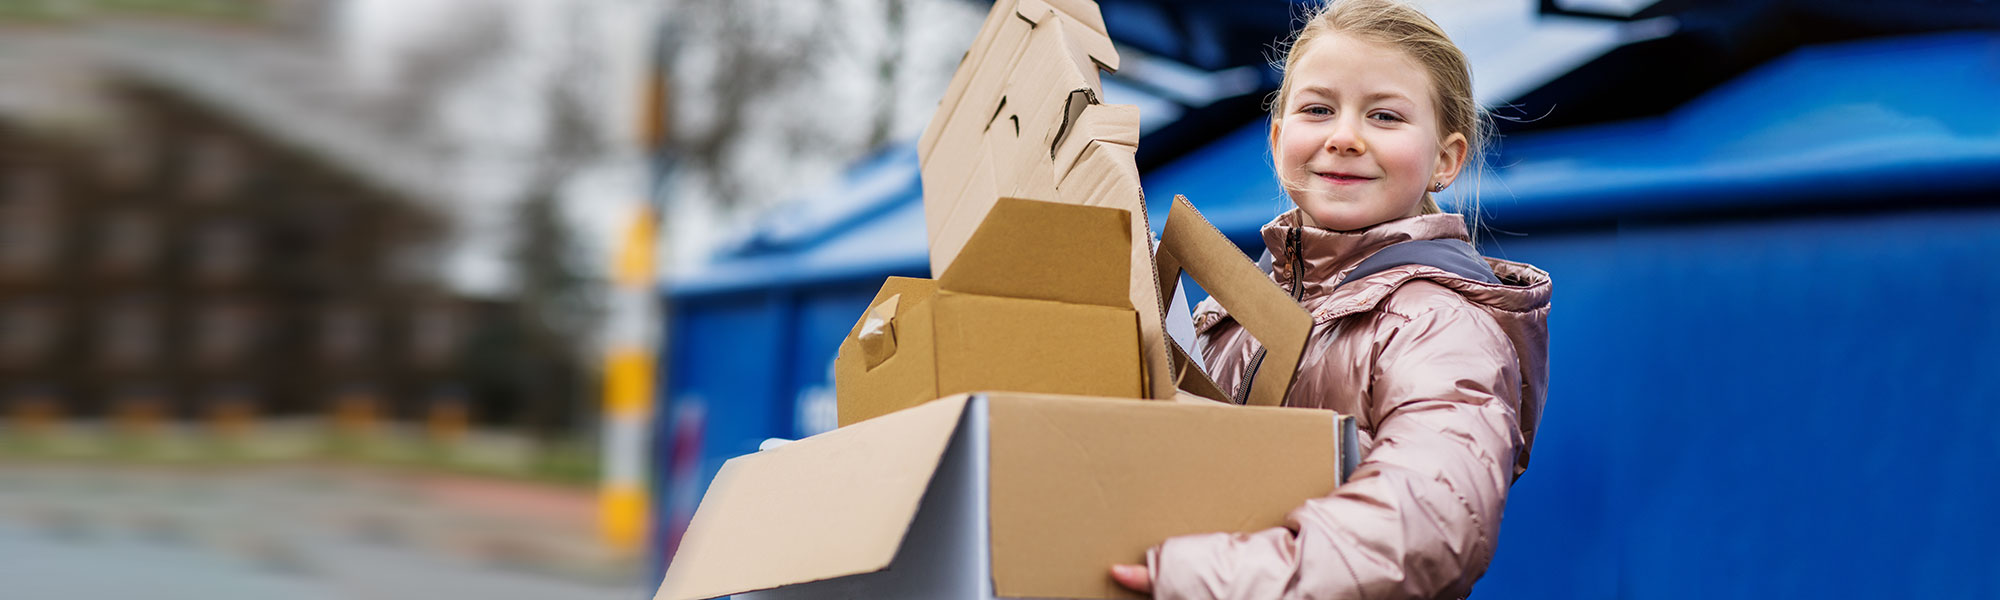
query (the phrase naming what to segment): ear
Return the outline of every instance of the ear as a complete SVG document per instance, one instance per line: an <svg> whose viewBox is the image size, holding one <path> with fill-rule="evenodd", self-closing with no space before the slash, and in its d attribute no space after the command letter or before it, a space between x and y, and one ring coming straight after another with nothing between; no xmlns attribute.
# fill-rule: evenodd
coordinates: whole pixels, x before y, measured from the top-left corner
<svg viewBox="0 0 2000 600"><path fill-rule="evenodd" d="M1457 132L1453 132L1443 140L1439 148L1439 154L1437 162L1437 168L1433 176L1433 181L1442 182L1447 186L1451 185L1467 159L1469 151L1469 143L1465 135Z"/></svg>
<svg viewBox="0 0 2000 600"><path fill-rule="evenodd" d="M1269 118L1268 145L1275 151L1278 147L1278 141L1280 133L1281 121L1278 117L1273 116Z"/></svg>
<svg viewBox="0 0 2000 600"><path fill-rule="evenodd" d="M1274 170L1279 173L1282 181L1282 161L1280 155L1282 149L1278 144L1281 124L1281 120L1274 116L1269 119L1269 136L1267 148L1269 148Z"/></svg>

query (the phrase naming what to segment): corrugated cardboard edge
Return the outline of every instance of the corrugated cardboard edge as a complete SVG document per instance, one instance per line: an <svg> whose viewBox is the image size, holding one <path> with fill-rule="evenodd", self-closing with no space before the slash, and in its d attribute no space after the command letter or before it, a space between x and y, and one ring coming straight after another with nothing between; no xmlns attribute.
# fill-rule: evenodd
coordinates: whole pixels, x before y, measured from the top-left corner
<svg viewBox="0 0 2000 600"><path fill-rule="evenodd" d="M1114 584L1106 574L1109 564L1142 562L1145 549L1175 535L1225 531L1246 532L1282 525L1287 514L1305 500L1330 494L1336 483L1336 413L1317 409L1235 406L1197 400L1192 402L1135 402L1063 396L988 393L991 526L995 596L1010 598L1137 598Z"/></svg>
<svg viewBox="0 0 2000 600"><path fill-rule="evenodd" d="M1217 402L1232 403L1230 398L1206 373L1201 365L1194 364L1195 360L1190 357L1176 344L1167 344L1179 375L1173 382L1178 398L1179 393L1189 394Z"/></svg>
<svg viewBox="0 0 2000 600"><path fill-rule="evenodd" d="M1288 395L1312 325L1311 316L1279 288L1182 196L1176 196L1162 235L1160 251L1156 255L1160 277L1161 296L1171 298L1182 271L1186 271L1268 350L1252 382L1247 405L1280 406Z"/></svg>
<svg viewBox="0 0 2000 600"><path fill-rule="evenodd" d="M697 600L881 570L893 561L968 402L962 395L941 399L772 449L728 460L707 491L654 600Z"/></svg>

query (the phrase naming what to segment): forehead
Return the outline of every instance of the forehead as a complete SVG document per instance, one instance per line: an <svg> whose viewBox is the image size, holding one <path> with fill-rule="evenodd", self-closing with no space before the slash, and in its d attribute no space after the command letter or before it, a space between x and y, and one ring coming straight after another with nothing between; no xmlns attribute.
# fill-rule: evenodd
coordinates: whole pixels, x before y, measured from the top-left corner
<svg viewBox="0 0 2000 600"><path fill-rule="evenodd" d="M1422 108L1428 108L1433 94L1427 70L1411 54L1389 45L1365 40L1341 33L1328 33L1311 41L1288 74L1293 98L1309 90L1318 93L1329 93L1345 99L1351 96L1357 99L1378 95L1398 95Z"/></svg>

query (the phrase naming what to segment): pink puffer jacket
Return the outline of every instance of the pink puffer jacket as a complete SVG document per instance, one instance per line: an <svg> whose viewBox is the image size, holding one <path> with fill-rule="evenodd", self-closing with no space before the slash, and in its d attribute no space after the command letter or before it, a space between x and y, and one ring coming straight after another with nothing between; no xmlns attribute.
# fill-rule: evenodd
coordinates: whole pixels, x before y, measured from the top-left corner
<svg viewBox="0 0 2000 600"><path fill-rule="evenodd" d="M1315 324L1287 406L1326 408L1357 417L1364 456L1358 471L1332 495L1312 500L1290 513L1285 527L1245 534L1208 534L1172 538L1148 553L1157 598L1301 598L1457 598L1467 595L1492 559L1508 488L1526 467L1545 393L1550 278L1545 272L1525 264L1486 258L1501 283L1490 284L1419 265L1394 267L1332 289L1358 262L1392 243L1414 240L1468 238L1462 217L1451 213L1399 219L1352 233L1301 226L1296 209L1267 224L1261 232L1274 257L1273 277L1313 315ZM1209 372L1224 390L1235 390L1260 344L1211 300L1197 308L1195 319Z"/></svg>

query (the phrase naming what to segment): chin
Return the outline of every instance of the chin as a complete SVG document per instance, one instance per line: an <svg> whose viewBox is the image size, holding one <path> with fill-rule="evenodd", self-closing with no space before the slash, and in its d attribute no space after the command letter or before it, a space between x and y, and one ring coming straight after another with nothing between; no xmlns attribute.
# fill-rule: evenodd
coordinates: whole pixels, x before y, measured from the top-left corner
<svg viewBox="0 0 2000 600"><path fill-rule="evenodd" d="M1362 229L1418 214L1415 203L1400 210L1369 210L1353 200L1339 199L1319 199L1301 204L1295 198L1295 205L1300 206L1315 226L1336 231L1349 231Z"/></svg>

